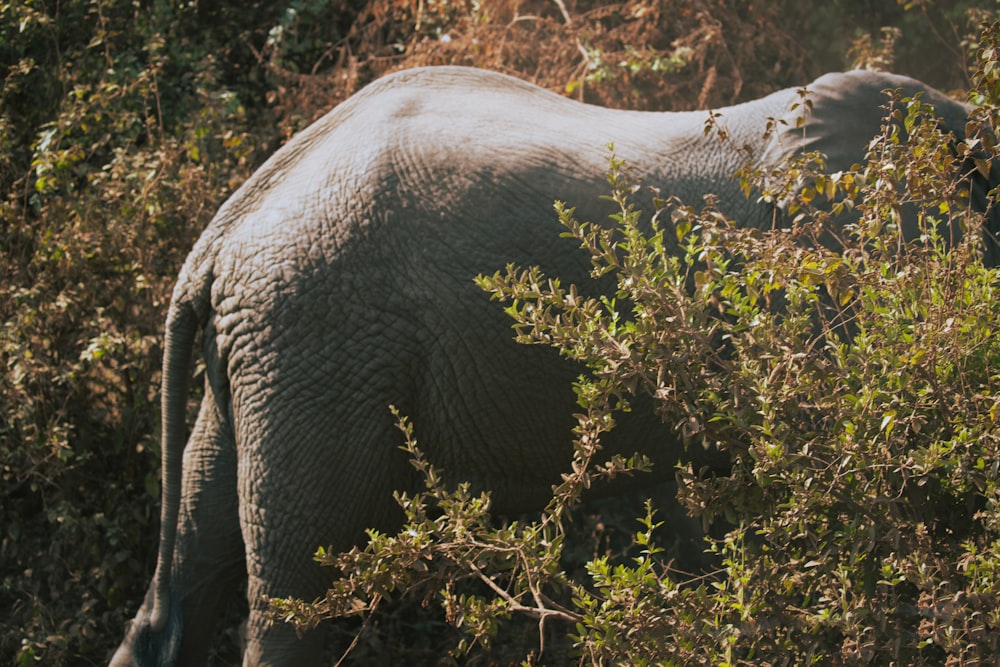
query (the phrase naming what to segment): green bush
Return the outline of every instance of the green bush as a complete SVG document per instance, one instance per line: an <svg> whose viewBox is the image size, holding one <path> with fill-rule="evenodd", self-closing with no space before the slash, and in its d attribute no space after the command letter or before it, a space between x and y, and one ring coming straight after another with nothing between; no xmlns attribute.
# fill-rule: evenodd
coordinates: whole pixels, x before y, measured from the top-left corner
<svg viewBox="0 0 1000 667"><path fill-rule="evenodd" d="M546 624L562 624L580 664L992 664L1000 658L1000 341L994 332L1000 317L1000 269L984 266L983 216L970 208L968 170L988 170L996 124L955 147L918 99L896 99L882 134L873 140L866 164L835 176L815 172L816 156L805 156L785 168L786 179L746 171L746 187L758 197L796 198L790 228L768 231L742 228L708 206L700 210L669 199L651 221L629 201L639 181L612 156L608 181L619 211L615 228L576 221L571 208L556 205L563 223L592 258L594 277L613 276L618 284L613 298L590 299L534 268L511 267L479 282L506 306L523 343L551 345L589 369L576 385L582 409L572 465L540 518L496 525L489 520L489 495L471 496L465 485L448 492L401 422L411 459L427 480L425 493L397 497L408 519L398 535L371 533L368 545L338 556L320 551L318 559L344 574L319 604L275 600L276 615L307 627L328 616L369 615L386 599L409 593L440 605L446 620L465 633L450 649L455 657L491 647L519 614L538 621L538 644L524 662L546 661ZM732 457L732 474L720 477L679 465L679 499L694 516L730 527L722 537L705 539L722 566L695 578L676 576L657 558L656 531L662 525L649 505L634 539L639 551L622 561L600 556L588 564L589 579L575 581L562 570L567 511L593 481L646 467L645 461L616 459L597 467L600 435L615 426L613 415L638 394L646 394L691 446L718 446ZM998 22L984 32L974 95L985 104L977 116L990 122L996 118ZM834 248L810 242L836 222L833 213L852 213ZM918 217L919 239L902 239L899 213L906 208ZM783 191L768 190L764 183L789 183ZM832 206L814 209L819 195Z"/></svg>
<svg viewBox="0 0 1000 667"><path fill-rule="evenodd" d="M147 557L157 535L158 445L154 440L161 314L183 255L236 180L248 174L256 141L246 130L245 112L234 93L218 83L218 67L204 49L183 50L177 34L183 20L161 3L71 2L52 15L36 3L8 3L0 7L1 57L8 73L0 97L0 271L0 360L0 527L0 663L61 665L88 654L101 661L108 651L110 634L118 634L148 579Z"/></svg>

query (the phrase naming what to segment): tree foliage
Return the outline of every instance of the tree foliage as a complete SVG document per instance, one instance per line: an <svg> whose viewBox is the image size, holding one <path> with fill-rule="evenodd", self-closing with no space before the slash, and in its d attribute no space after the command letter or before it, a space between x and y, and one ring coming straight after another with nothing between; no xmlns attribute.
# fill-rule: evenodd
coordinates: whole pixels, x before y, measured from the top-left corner
<svg viewBox="0 0 1000 667"><path fill-rule="evenodd" d="M420 64L462 64L503 70L586 101L633 108L687 109L748 99L846 65L843 53L854 42L859 57L899 67L944 88L964 88L970 43L963 41L971 9L990 2L892 4L841 0L809 6L799 2L748 3L725 0L604 3L544 0L455 2L405 0L172 3L161 0L22 0L0 4L0 272L0 375L0 527L0 662L57 664L103 663L140 600L154 560L158 489L157 391L162 320L170 289L184 255L223 199L283 140L369 81L392 70ZM925 418L898 408L883 430L898 439ZM949 381L963 371L932 358L915 361L911 372L940 368ZM984 457L985 472L970 464L949 472L984 480L990 460ZM981 100L995 99L990 74L980 84ZM879 41L883 24L901 29L894 41ZM973 331L960 318L952 335ZM835 271L839 281L849 280L845 263Z"/></svg>

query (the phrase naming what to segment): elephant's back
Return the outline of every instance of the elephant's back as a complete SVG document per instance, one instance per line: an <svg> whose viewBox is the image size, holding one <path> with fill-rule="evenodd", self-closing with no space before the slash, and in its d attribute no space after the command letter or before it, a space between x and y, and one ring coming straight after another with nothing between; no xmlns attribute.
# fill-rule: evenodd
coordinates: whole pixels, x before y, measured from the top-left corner
<svg viewBox="0 0 1000 667"><path fill-rule="evenodd" d="M275 253L344 262L367 252L383 255L391 238L398 236L410 244L422 236L452 236L452 248L466 237L471 245L481 233L480 224L529 225L535 208L552 220L552 201L580 196L595 199L606 193L605 174L611 141L641 171L653 164L642 126L649 115L603 109L569 100L509 76L461 67L437 67L405 71L376 82L326 115L273 155L221 209L209 232L221 250L274 263Z"/></svg>
<svg viewBox="0 0 1000 667"><path fill-rule="evenodd" d="M730 175L744 158L736 148L749 121L784 103L780 96L733 108L728 120L735 136L731 151L704 133L705 112L664 113L611 110L570 100L504 74L458 67L435 67L404 71L379 80L330 112L275 153L225 204L193 253L203 276L212 276L212 305L238 301L266 308L280 297L334 281L382 284L387 291L398 285L413 290L425 280L461 281L465 290L477 272L492 272L510 261L539 265L570 278L585 275L580 261L564 250L574 244L564 239L551 205L558 199L580 207L580 217L603 223L612 210L599 199L609 191L605 176L613 142L615 153L665 194L680 194L696 205L702 193L715 192L728 202L744 201Z"/></svg>

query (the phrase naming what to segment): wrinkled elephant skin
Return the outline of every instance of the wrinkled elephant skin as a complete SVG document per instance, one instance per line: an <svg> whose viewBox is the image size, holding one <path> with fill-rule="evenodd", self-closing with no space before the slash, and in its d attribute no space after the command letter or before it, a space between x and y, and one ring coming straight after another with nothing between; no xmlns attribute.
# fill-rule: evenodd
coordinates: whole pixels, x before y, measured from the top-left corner
<svg viewBox="0 0 1000 667"><path fill-rule="evenodd" d="M391 493L418 485L387 407L392 403L411 419L428 458L452 477L491 490L497 512L538 509L569 462L575 368L549 349L514 344L509 319L471 280L515 262L582 285L588 282L589 258L562 231L551 206L557 198L577 207L580 220L607 221L608 144L651 185L695 205L714 192L723 211L743 225L770 226L780 211L742 195L732 174L750 157L765 167L800 149L823 150L833 171L861 161L869 138L878 132L887 87L922 93L958 137L963 131L968 108L911 79L867 72L828 75L810 84L814 110L804 133L795 127L797 91L791 88L752 102L719 110L730 140L704 133L707 112L659 113L610 110L568 100L507 76L461 67L408 70L377 81L329 113L280 150L226 202L189 255L175 288L167 320L163 377L163 511L158 572L112 665L195 665L204 662L222 606L246 580L250 607L244 665L318 665L323 647L317 631L299 641L290 627L266 625L262 596L314 598L324 593L330 574L311 561L317 545L346 549L363 539L365 527L391 528L401 518ZM684 449L672 429L635 410L609 437L608 448L648 452L668 476L679 457L711 465L711 453ZM187 380L199 331L206 368L205 395L196 424L186 437ZM790 120L776 135L763 139L768 118Z"/></svg>

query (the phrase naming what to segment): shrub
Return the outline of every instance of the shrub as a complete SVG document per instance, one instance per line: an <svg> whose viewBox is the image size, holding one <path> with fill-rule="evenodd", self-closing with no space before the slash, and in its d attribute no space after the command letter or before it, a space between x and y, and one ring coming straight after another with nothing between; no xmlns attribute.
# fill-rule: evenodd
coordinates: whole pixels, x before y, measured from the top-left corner
<svg viewBox="0 0 1000 667"><path fill-rule="evenodd" d="M305 627L327 617L371 613L384 598L411 590L442 607L446 619L466 634L451 650L457 657L496 640L512 616L525 615L539 622L538 648L523 658L532 665L546 648L545 624L563 622L581 664L986 664L1000 659L1000 407L999 270L984 265L983 216L970 207L969 171L988 170L995 124L958 147L949 143L919 99L897 99L863 166L834 176L815 172L813 155L788 166L793 178L744 172L745 185L759 197L796 198L790 228L768 231L742 228L709 206L699 209L668 199L651 220L630 203L638 184L625 165L612 156L608 180L619 211L614 228L576 221L572 209L557 205L561 221L593 259L593 277L614 276L618 287L612 298L589 299L534 268L513 267L478 282L505 304L523 343L552 345L589 369L576 385L582 408L571 468L539 519L494 525L488 519L489 496L471 496L464 485L449 493L407 434L407 449L428 483L424 494L397 497L408 519L396 536L371 533L368 545L343 555L317 554L345 574L318 605L276 600L276 613ZM593 480L646 467L644 461L615 459L602 468L591 463L603 434L636 393L652 396L659 412L692 446L711 445L730 453L732 474L717 477L679 465L679 499L696 517L729 526L722 537L705 540L722 565L696 578L678 577L656 558L656 514L649 506L634 539L639 551L622 562L600 556L588 563L589 580L573 581L561 568L567 511ZM997 23L985 30L977 82L981 118L995 119ZM833 213L852 214L833 248L810 242L835 223ZM918 217L919 239L902 238L899 212L906 208ZM832 204L829 211L813 207L820 193ZM784 192L768 190L764 183L790 183ZM480 584L457 594L456 581Z"/></svg>
<svg viewBox="0 0 1000 667"><path fill-rule="evenodd" d="M156 536L157 444L154 439L161 314L182 256L241 172L247 175L256 141L245 131L245 112L234 93L218 84L218 68L204 50L184 50L176 32L180 19L163 5L141 11L136 2L72 2L53 15L33 3L9 3L0 8L1 55L9 73L0 96L0 266L4 276L0 289L0 383L3 387L0 405L0 662L62 664L85 655L106 655L109 634L118 634L148 576L142 543L151 549Z"/></svg>

